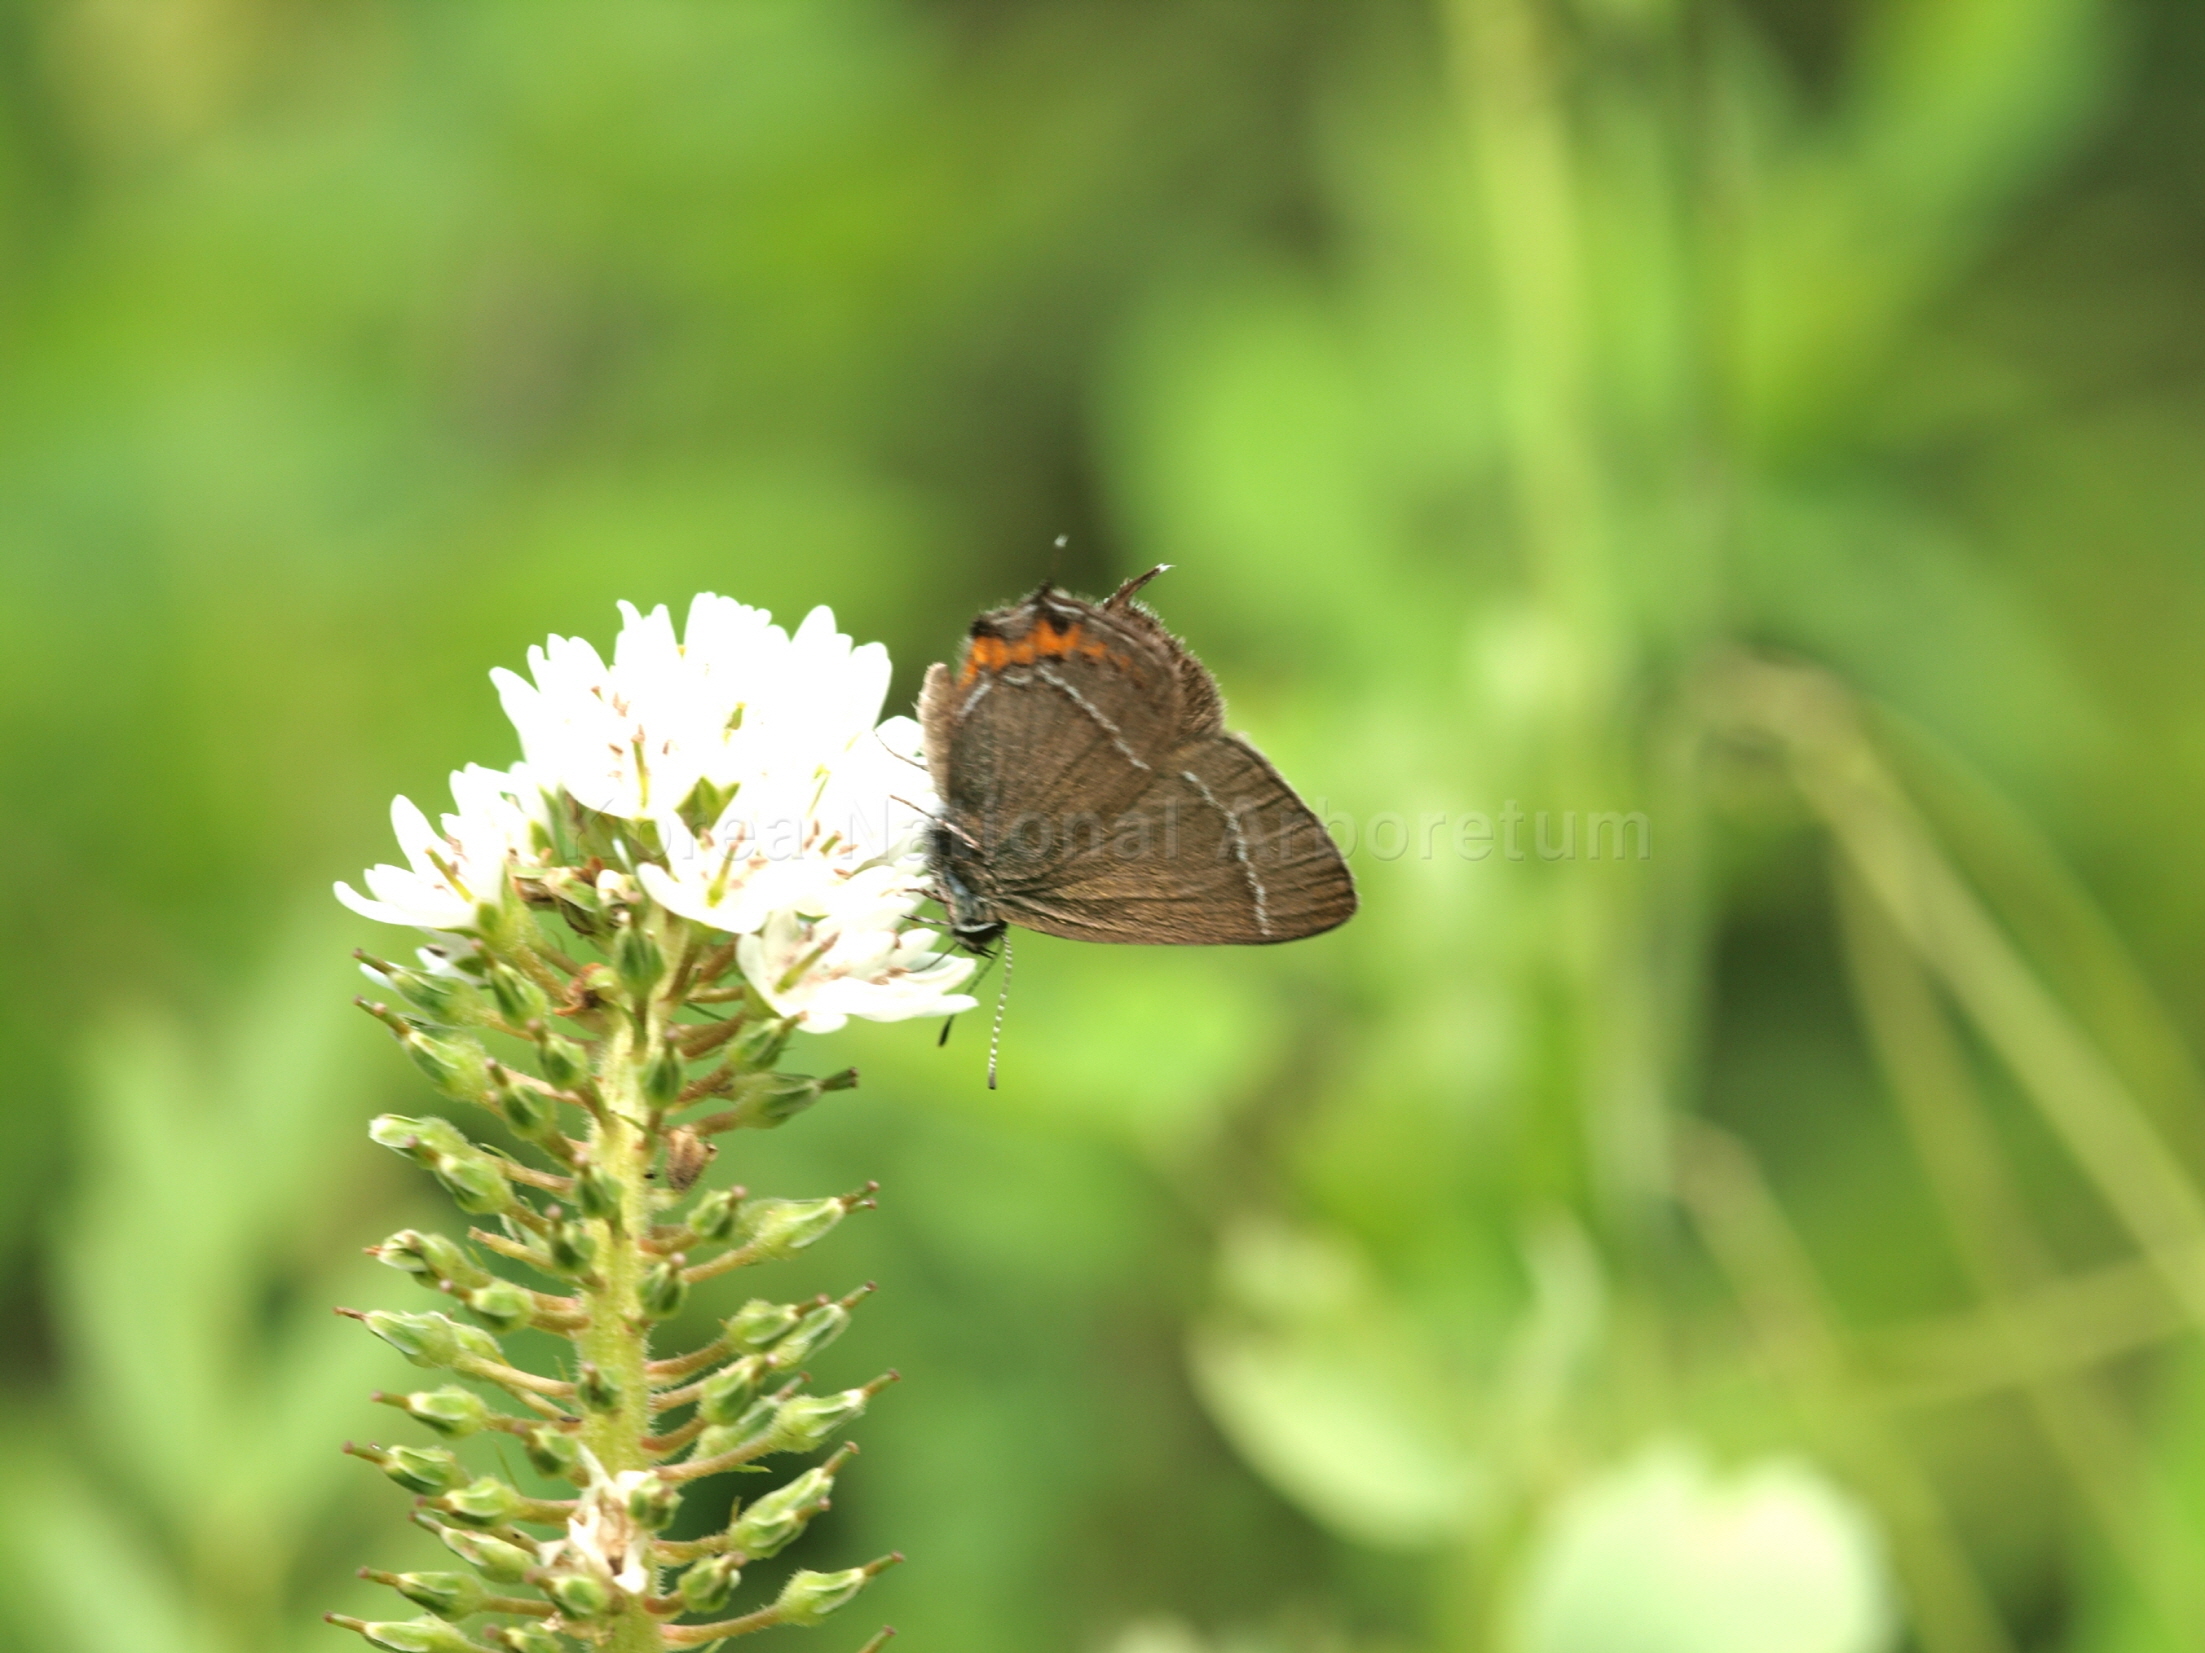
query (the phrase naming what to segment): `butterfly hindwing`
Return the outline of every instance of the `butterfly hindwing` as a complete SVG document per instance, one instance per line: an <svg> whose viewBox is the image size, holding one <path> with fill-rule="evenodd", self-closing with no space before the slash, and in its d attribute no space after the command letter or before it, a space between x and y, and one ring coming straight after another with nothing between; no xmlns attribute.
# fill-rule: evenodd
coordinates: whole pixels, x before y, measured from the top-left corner
<svg viewBox="0 0 2205 1653"><path fill-rule="evenodd" d="M1022 879L997 891L1002 912L1013 924L1079 939L1212 944L1262 944L1298 939L1336 926L1355 911L1355 893L1343 862L1319 822L1254 748L1234 736L1219 734L1176 750L1170 765L1107 835L1079 837L1042 879Z"/></svg>

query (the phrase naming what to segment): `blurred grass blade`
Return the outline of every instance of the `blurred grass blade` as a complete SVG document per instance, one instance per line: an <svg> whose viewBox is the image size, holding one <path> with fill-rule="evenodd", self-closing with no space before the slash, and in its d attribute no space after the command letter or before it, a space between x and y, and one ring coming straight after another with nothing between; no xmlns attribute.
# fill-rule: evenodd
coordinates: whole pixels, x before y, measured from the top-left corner
<svg viewBox="0 0 2205 1653"><path fill-rule="evenodd" d="M1934 1488L1901 1443L1868 1408L1825 1293L1801 1244L1747 1150L1731 1136L1695 1123L1679 1132L1679 1193L1704 1243L1740 1301L1761 1351L1835 1461L1854 1469L1895 1533L1897 1562L1913 1608L1912 1621L1927 1653L2010 1653L2013 1645L1954 1531L1951 1518Z"/></svg>
<svg viewBox="0 0 2205 1653"><path fill-rule="evenodd" d="M2015 1373L2049 1444L2112 1555L2117 1556L2170 1634L2200 1619L2201 1601L2192 1568L2168 1569L2147 1538L2148 1523L2122 1476L2142 1456L2127 1424L2098 1390L2093 1372L2057 1370L2034 1340L2043 1324L2013 1312L2014 1295L2040 1284L2056 1266L2023 1210L1968 1066L1932 986L1906 942L1842 864L1837 875L1840 914L1856 995L1918 1156L1927 1171L1964 1265L1985 1302L1984 1317L1998 1355Z"/></svg>
<svg viewBox="0 0 2205 1653"><path fill-rule="evenodd" d="M2205 1199L2110 1066L2030 970L1939 851L1875 754L1849 699L1833 680L1809 670L1737 658L1713 682L1718 716L1734 730L1757 732L1778 742L1801 793L1824 821L1866 889L1946 984L2194 1320L2205 1325L2205 1274L2195 1263L2205 1248Z"/></svg>

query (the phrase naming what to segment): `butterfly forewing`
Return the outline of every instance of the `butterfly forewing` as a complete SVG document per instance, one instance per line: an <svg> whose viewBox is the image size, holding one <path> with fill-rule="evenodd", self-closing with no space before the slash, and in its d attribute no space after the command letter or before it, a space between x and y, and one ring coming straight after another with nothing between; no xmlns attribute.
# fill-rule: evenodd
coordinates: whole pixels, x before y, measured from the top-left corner
<svg viewBox="0 0 2205 1653"><path fill-rule="evenodd" d="M1183 718L1175 661L1148 637L1099 612L1079 613L1060 597L1029 617L1036 600L1002 618L984 615L957 680L930 675L925 708L930 749L938 744L949 753L936 784L954 816L979 825L975 836L989 844L1028 831L1030 818L1094 811L1112 815L1133 803L1152 778L1157 760L1173 744ZM936 727L946 731L946 742L932 739Z"/></svg>

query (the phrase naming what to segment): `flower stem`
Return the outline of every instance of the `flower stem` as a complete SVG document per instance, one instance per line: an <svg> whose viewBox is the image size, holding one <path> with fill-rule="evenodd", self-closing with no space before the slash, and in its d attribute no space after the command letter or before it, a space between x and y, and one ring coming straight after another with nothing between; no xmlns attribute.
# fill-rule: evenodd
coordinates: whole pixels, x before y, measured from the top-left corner
<svg viewBox="0 0 2205 1653"><path fill-rule="evenodd" d="M618 1213L596 1221L599 1284L583 1292L589 1323L578 1343L583 1356L617 1387L617 1403L611 1410L588 1415L582 1437L609 1473L648 1467L653 1460L644 1439L652 1432L647 1374L650 1322L640 1309L639 1286L647 1261L639 1243L652 1224L647 1176L653 1154L642 1087L642 1050L649 1048L625 1018L609 1037L599 1063L598 1081L606 1106L589 1128L589 1160L619 1189ZM656 1621L640 1600L630 1600L615 1620L604 1646L611 1653L658 1653L664 1646Z"/></svg>

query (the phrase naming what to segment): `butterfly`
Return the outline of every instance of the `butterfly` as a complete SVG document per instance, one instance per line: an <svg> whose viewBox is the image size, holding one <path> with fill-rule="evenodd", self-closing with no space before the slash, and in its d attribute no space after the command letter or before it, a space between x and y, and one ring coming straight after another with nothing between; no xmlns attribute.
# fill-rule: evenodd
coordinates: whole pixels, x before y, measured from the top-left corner
<svg viewBox="0 0 2205 1653"><path fill-rule="evenodd" d="M1099 604L1044 585L1020 603L980 614L970 625L959 665L933 664L918 702L928 764L943 809L928 832L931 873L955 938L973 951L986 951L1010 924L1060 937L1109 943L1268 944L1314 936L1344 923L1358 909L1353 877L1322 823L1254 746L1224 728L1224 705L1213 677L1136 596L1164 567L1126 582Z"/></svg>

